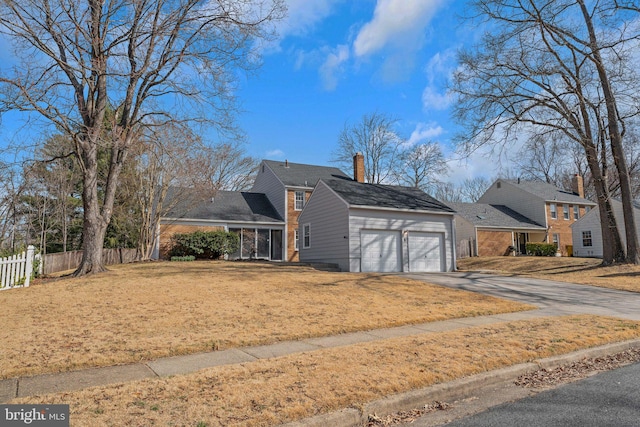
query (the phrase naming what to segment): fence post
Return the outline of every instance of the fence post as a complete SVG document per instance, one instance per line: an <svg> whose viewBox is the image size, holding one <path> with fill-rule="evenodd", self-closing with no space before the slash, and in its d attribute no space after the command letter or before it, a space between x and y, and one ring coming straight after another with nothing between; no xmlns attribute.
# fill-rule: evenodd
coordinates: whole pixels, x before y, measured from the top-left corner
<svg viewBox="0 0 640 427"><path fill-rule="evenodd" d="M35 253L35 248L33 245L29 245L27 249L26 256L26 261L25 278L24 287L29 287L30 281L33 271L33 264Z"/></svg>

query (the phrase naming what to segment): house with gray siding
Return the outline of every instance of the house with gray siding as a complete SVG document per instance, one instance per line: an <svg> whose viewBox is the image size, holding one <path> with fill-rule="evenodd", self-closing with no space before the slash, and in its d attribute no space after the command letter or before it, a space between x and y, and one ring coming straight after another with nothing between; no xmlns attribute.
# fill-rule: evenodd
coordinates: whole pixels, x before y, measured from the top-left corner
<svg viewBox="0 0 640 427"><path fill-rule="evenodd" d="M602 232L600 222L600 214L598 209L593 209L572 225L573 255L583 257L594 257L601 258L603 255L603 249ZM611 203L616 221L618 225L622 242L626 247L626 235L624 232L624 216L621 201L612 198ZM640 238L640 205L634 204L634 215L637 229L636 232Z"/></svg>
<svg viewBox="0 0 640 427"><path fill-rule="evenodd" d="M343 271L358 272L406 272L451 271L455 270L454 213L452 209L416 188L365 183L346 178L320 179L299 218L300 248L300 260L306 262L328 262L338 264ZM356 167L355 176L359 175Z"/></svg>
<svg viewBox="0 0 640 427"><path fill-rule="evenodd" d="M321 179L329 179L339 177L344 178L348 177L339 168L295 163L284 161L263 160L259 166L257 175L251 191L265 194L283 219L286 225L283 238L284 259L288 261L299 261L298 248L299 244L298 225L298 218L317 182Z"/></svg>

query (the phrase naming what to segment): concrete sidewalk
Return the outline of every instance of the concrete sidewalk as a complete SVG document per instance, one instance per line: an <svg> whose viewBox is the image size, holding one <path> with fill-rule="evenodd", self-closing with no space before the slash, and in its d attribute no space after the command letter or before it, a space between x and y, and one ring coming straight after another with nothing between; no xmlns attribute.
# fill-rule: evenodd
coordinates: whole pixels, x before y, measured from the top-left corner
<svg viewBox="0 0 640 427"><path fill-rule="evenodd" d="M188 374L210 367L239 364L262 359L268 359L296 353L343 346L392 338L447 331L495 323L536 318L556 314L547 310L534 310L530 311L458 319L351 333L292 341L281 342L270 345L240 348L159 359L143 363L87 369L62 373L13 378L0 381L0 403L5 403L13 398L52 393L73 391L95 386L100 386L149 378Z"/></svg>

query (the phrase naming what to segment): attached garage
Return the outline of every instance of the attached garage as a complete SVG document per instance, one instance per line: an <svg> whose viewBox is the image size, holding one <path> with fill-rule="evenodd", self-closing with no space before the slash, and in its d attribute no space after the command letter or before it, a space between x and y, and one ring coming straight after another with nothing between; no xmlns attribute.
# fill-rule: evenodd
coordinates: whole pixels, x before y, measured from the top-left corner
<svg viewBox="0 0 640 427"><path fill-rule="evenodd" d="M365 183L343 179L319 180L300 216L300 230L310 230L309 238L301 248L300 259L304 262L328 262L338 264L343 271L358 272L428 272L453 271L455 267L455 255L453 210L418 189L414 188Z"/></svg>
<svg viewBox="0 0 640 427"><path fill-rule="evenodd" d="M396 231L378 230L361 230L361 272L398 272L402 271L401 253L401 233Z"/></svg>

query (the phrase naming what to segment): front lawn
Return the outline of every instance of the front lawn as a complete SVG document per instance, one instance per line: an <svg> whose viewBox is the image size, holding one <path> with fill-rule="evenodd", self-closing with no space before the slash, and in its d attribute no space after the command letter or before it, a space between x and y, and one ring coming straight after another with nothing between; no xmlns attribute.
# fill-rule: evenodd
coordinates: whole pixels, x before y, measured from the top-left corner
<svg viewBox="0 0 640 427"><path fill-rule="evenodd" d="M357 331L457 318L526 310L534 307L513 302L440 287L392 275L321 272L307 267L260 263L224 262L195 262L183 263L155 262L110 267L109 272L85 278L64 278L19 289L0 292L0 349L0 378L64 371L96 366L132 363L161 357Z"/></svg>
<svg viewBox="0 0 640 427"><path fill-rule="evenodd" d="M481 326L440 333L430 333L307 352L231 366L222 366L203 370L193 374L86 389L81 391L15 399L11 403L70 404L72 426L236 426L270 426L348 407L359 407L373 400L482 372L606 343L640 337L640 322L593 316L581 315L519 321Z"/></svg>
<svg viewBox="0 0 640 427"><path fill-rule="evenodd" d="M464 271L490 271L510 275L520 275L552 280L591 285L634 292L640 292L640 265L620 265L601 267L601 259L570 257L544 257L521 256L517 257L476 257L457 260L458 269Z"/></svg>

